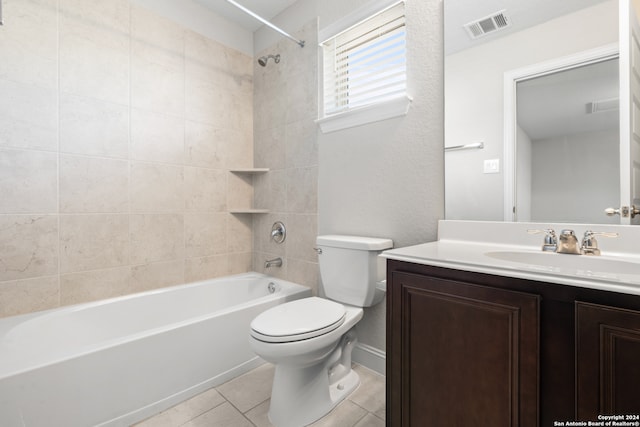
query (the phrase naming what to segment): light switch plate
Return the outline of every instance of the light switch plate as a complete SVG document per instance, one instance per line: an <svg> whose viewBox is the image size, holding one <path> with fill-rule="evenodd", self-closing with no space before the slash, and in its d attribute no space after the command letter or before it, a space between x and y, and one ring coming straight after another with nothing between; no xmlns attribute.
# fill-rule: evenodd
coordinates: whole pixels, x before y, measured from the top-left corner
<svg viewBox="0 0 640 427"><path fill-rule="evenodd" d="M499 159L487 159L489 160L484 160L484 172L485 174L498 173L500 172L500 163Z"/></svg>

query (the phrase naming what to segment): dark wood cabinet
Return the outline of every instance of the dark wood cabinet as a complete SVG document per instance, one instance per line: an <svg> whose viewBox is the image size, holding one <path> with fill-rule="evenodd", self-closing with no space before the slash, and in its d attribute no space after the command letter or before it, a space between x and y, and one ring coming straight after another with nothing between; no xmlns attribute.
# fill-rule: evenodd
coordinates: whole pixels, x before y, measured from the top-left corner
<svg viewBox="0 0 640 427"><path fill-rule="evenodd" d="M576 398L577 415L579 419L594 419L599 415L638 414L640 395L640 312L638 311L578 302L576 306L576 363L577 367Z"/></svg>
<svg viewBox="0 0 640 427"><path fill-rule="evenodd" d="M518 425L536 427L537 420L538 311L538 299L535 295L398 272L393 275L393 284L401 288L401 317L400 332L403 344L403 390L402 419L411 419L411 426L465 426L471 420L479 426L509 426Z"/></svg>
<svg viewBox="0 0 640 427"><path fill-rule="evenodd" d="M640 414L640 297L603 291L416 264L388 259L387 276L387 425L395 427L452 426L532 427L549 426L574 420L596 421L599 414Z"/></svg>

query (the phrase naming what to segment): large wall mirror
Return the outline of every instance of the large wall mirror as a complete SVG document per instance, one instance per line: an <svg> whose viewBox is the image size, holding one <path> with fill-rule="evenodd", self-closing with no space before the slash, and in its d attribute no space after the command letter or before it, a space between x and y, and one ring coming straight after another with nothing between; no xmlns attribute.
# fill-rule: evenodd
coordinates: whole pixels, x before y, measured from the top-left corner
<svg viewBox="0 0 640 427"><path fill-rule="evenodd" d="M627 200L621 200L621 192L633 193L634 171L629 165L621 167L621 107L629 99L621 99L620 63L619 23L621 4L634 0L495 0L444 0L445 35L445 210L447 219L550 222L626 223L620 216L606 216L604 210L609 207L618 208Z"/></svg>

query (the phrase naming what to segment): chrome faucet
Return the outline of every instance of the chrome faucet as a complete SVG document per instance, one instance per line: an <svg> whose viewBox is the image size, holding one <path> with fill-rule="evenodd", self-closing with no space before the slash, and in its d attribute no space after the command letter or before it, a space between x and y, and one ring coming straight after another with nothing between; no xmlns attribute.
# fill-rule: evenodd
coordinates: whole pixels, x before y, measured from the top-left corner
<svg viewBox="0 0 640 427"><path fill-rule="evenodd" d="M283 259L279 257L270 260L266 260L265 263L264 267L267 269L273 267L281 267L283 262L282 260Z"/></svg>
<svg viewBox="0 0 640 427"><path fill-rule="evenodd" d="M589 230L584 233L584 235L581 246L581 252L585 255L593 255L597 256L601 254L598 244L594 236L611 237L618 237L620 234L613 232L596 232Z"/></svg>
<svg viewBox="0 0 640 427"><path fill-rule="evenodd" d="M589 230L585 232L580 246L578 246L578 240L573 230L563 228L558 239L553 229L538 230L532 229L526 231L530 234L545 234L545 239L541 250L546 251L568 254L601 255L595 236L610 237L618 237L620 234L613 232L596 232Z"/></svg>
<svg viewBox="0 0 640 427"><path fill-rule="evenodd" d="M554 230L552 229L539 230L535 229L530 229L526 231L530 234L545 234L544 242L542 246L542 251L549 252L555 252L557 249L557 237Z"/></svg>
<svg viewBox="0 0 640 427"><path fill-rule="evenodd" d="M569 229L562 229L558 241L557 253L572 254L576 254L580 255L581 253L577 238L574 231Z"/></svg>

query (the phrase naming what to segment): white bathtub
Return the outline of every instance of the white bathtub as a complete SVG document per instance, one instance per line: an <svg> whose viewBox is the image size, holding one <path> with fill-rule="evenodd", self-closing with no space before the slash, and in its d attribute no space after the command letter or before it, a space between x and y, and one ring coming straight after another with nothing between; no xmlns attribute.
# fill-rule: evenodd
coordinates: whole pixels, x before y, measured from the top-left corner
<svg viewBox="0 0 640 427"><path fill-rule="evenodd" d="M310 296L309 288L256 273L249 273L228 277L30 314L0 319L0 426L91 426L95 425L124 426L143 419L207 389L222 383L261 364L250 348L248 339L250 321L258 314L268 308L289 300ZM275 284L275 293L269 293L269 283Z"/></svg>

